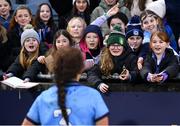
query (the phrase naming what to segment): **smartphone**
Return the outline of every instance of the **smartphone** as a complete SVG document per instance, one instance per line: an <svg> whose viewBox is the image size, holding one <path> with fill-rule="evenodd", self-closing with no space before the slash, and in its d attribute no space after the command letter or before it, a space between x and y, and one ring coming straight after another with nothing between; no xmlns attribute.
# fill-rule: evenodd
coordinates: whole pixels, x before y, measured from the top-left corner
<svg viewBox="0 0 180 126"><path fill-rule="evenodd" d="M159 74L155 76L160 77L163 75Z"/></svg>
<svg viewBox="0 0 180 126"><path fill-rule="evenodd" d="M120 75L123 76L121 75L126 75L127 71L127 69L123 69L123 70Z"/></svg>

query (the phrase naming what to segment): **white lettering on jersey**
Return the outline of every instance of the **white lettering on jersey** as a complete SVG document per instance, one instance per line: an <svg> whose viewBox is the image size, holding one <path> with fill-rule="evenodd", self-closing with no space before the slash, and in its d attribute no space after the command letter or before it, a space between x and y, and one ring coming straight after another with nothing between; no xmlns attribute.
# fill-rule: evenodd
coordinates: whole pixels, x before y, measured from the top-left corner
<svg viewBox="0 0 180 126"><path fill-rule="evenodd" d="M58 116L62 115L62 113L61 109L57 109L59 110L55 110L54 113L54 117L60 117ZM61 116L62 118L60 120L59 124L62 126L66 126L66 124L65 119ZM71 109L66 109L68 115L70 115L71 111ZM72 126L70 122L69 121L69 126Z"/></svg>

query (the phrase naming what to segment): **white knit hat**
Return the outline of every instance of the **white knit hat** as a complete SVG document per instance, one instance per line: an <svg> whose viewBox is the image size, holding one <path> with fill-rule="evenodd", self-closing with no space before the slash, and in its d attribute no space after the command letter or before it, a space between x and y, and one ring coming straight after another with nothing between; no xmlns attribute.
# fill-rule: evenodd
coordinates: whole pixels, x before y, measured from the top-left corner
<svg viewBox="0 0 180 126"><path fill-rule="evenodd" d="M72 2L73 6L76 0L73 0ZM90 1L88 0L86 0L88 3L90 6Z"/></svg>
<svg viewBox="0 0 180 126"><path fill-rule="evenodd" d="M158 0L153 2L148 4L145 10L149 10L153 12L159 16L160 18L164 18L164 17L166 13L166 9L165 0Z"/></svg>

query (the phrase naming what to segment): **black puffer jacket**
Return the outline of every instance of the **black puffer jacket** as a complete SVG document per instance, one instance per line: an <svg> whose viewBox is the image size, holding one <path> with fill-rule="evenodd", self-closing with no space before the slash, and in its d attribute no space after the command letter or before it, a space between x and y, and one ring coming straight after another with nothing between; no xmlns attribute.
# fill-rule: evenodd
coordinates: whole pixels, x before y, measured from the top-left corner
<svg viewBox="0 0 180 126"><path fill-rule="evenodd" d="M24 79L23 76L27 69L22 67L22 66L19 61L19 58L21 57L18 56L11 66L8 68L7 73L12 73L14 76ZM31 63L33 64L35 60Z"/></svg>
<svg viewBox="0 0 180 126"><path fill-rule="evenodd" d="M124 65L129 71L131 76L131 80L128 80L132 82L135 81L138 75L138 71L136 63L137 61L137 56L136 56L131 52L127 52L122 55L120 56L113 57L114 68L111 72L111 74L117 73L120 74L122 72L123 68ZM95 84L96 88L101 82L102 84L102 78L103 74L100 69L100 64L96 64L98 65L95 65L92 69L87 72L88 77L87 79L89 83L91 83Z"/></svg>
<svg viewBox="0 0 180 126"><path fill-rule="evenodd" d="M163 71L165 71L168 75L168 79L175 77L176 77L179 71L178 61L177 57L176 57L171 49L166 49L165 51L165 55L162 59L159 65L157 65L155 58L152 57L153 53L151 52L147 55L145 60L144 63L142 70L140 72L141 75L144 80L146 80L148 73L159 73ZM156 71L158 70L159 72Z"/></svg>

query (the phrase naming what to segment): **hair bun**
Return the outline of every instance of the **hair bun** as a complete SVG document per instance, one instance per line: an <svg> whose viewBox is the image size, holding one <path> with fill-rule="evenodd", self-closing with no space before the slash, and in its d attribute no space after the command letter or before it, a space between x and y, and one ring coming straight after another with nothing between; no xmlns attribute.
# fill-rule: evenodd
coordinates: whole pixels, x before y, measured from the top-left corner
<svg viewBox="0 0 180 126"><path fill-rule="evenodd" d="M28 24L24 26L23 31L25 31L27 29L34 29L34 27L30 24Z"/></svg>

